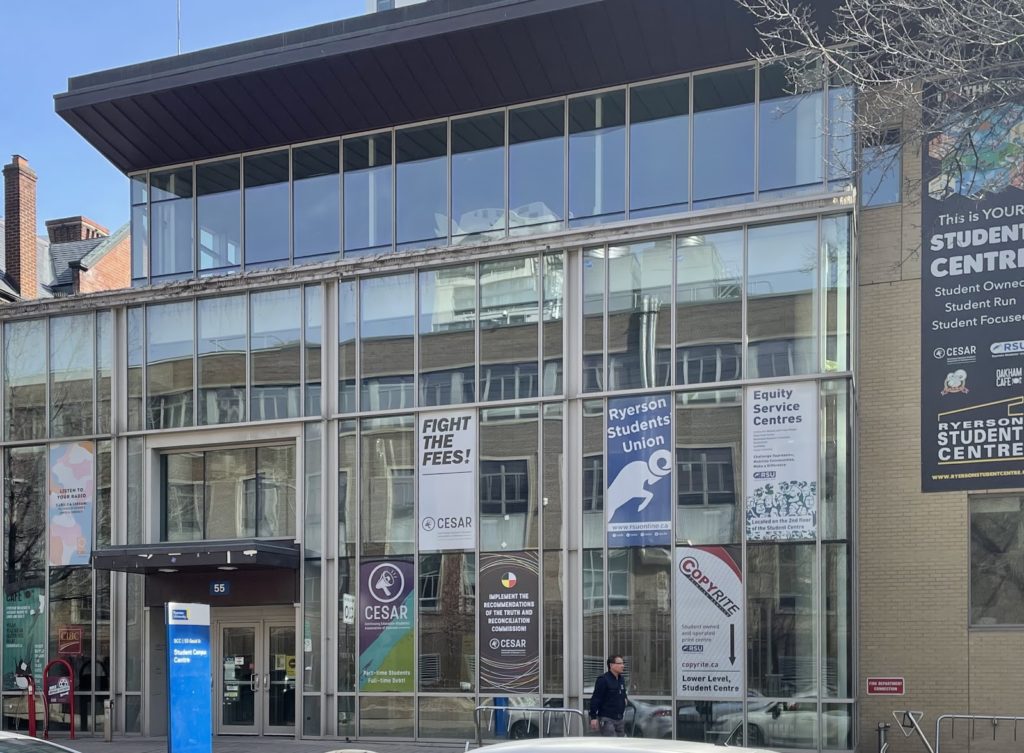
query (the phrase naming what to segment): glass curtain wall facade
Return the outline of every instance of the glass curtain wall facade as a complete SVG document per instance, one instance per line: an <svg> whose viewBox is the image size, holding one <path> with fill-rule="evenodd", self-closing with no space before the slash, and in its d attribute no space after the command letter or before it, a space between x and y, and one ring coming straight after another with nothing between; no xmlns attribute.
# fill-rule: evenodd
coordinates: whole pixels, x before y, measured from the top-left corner
<svg viewBox="0 0 1024 753"><path fill-rule="evenodd" d="M840 199L849 195L827 154L843 139L827 130L835 90L787 95L770 70L748 65L266 152L152 171L132 178L134 299L104 305L91 298L78 312L3 321L4 637L4 725L23 726L12 661L25 657L35 669L61 653L60 630L80 627L83 711L92 727L110 689L126 694L117 728L140 733L147 725L142 576L105 573L55 558L55 528L45 492L63 451L86 450L95 487L91 546L261 538L301 543L301 604L296 616L298 735L472 739L476 705L505 707L484 734L496 738L552 733L563 724L515 710L517 706L583 707L609 653L623 655L638 728L647 736L818 749L852 749L854 704L852 561L852 215ZM799 389L814 425L803 458L816 494L809 525L755 533L749 459L757 441L751 419L759 390ZM740 584L736 687L725 694L688 683L678 630L693 605L680 591L681 560L692 551L729 552ZM641 545L609 535L616 458L607 441L628 399L661 405L666 511L659 539ZM474 533L468 544L425 538L424 453L426 420L465 416ZM518 572L531 596L528 681L499 688L487 663L494 572ZM382 664L369 619L379 606L369 587L384 566L403 583L404 612L388 612L399 643ZM212 289L145 289L164 280L327 261L338 265L290 269L287 284L262 274ZM413 266L400 251L439 246L473 249L472 256L420 254ZM705 163L709 154L729 154L730 170Z"/></svg>

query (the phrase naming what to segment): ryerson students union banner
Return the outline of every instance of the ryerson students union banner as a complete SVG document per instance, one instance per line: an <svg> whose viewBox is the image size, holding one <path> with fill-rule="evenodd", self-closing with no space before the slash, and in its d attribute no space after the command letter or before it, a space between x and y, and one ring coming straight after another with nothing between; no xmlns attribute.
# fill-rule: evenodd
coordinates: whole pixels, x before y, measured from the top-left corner
<svg viewBox="0 0 1024 753"><path fill-rule="evenodd" d="M923 153L922 228L922 357L921 386L922 490L927 492L1024 486L1024 272L1024 104L1009 104L989 109L928 138Z"/></svg>

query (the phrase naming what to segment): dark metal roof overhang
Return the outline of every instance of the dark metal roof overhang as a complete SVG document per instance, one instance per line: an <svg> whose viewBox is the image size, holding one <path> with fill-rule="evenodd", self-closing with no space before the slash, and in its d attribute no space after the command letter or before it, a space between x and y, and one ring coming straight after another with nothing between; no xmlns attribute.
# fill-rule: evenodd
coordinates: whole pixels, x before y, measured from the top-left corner
<svg viewBox="0 0 1024 753"><path fill-rule="evenodd" d="M68 91L55 97L57 113L121 170L126 172L448 116L744 61L760 46L752 17L733 0L430 0L426 3L70 79ZM813 0L820 21L827 21L838 0Z"/></svg>
<svg viewBox="0 0 1024 753"><path fill-rule="evenodd" d="M144 574L225 570L298 569L300 564L300 545L296 542L252 539L226 541L182 542L128 545L94 550L91 563L95 569Z"/></svg>

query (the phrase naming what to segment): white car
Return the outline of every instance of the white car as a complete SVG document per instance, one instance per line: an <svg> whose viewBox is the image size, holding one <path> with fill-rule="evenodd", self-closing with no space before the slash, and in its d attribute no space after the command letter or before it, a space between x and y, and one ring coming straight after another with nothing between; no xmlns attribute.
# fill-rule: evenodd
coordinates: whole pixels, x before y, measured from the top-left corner
<svg viewBox="0 0 1024 753"><path fill-rule="evenodd" d="M528 740L520 740L484 746L488 753L568 753L723 753L721 747L706 743L653 739L621 738L594 736L578 737L546 738ZM772 753L763 749L745 748L742 753Z"/></svg>
<svg viewBox="0 0 1024 753"><path fill-rule="evenodd" d="M74 749L48 741L13 732L0 731L0 753L77 753Z"/></svg>
<svg viewBox="0 0 1024 753"><path fill-rule="evenodd" d="M759 707L748 707L746 723L747 743L752 746L763 745L797 748L818 748L817 704L814 698L796 698L789 701L775 701ZM824 727L825 747L849 747L850 717L846 709L833 707L824 711L821 716ZM719 717L709 732L709 739L729 745L742 745L744 725L742 711Z"/></svg>

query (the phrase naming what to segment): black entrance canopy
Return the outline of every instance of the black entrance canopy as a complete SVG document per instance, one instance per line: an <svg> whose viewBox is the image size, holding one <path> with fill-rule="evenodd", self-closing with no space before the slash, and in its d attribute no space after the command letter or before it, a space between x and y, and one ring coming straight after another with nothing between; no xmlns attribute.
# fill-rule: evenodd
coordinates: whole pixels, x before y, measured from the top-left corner
<svg viewBox="0 0 1024 753"><path fill-rule="evenodd" d="M120 546L95 550L91 556L94 569L144 574L188 572L275 569L298 570L300 563L300 545L296 542L251 539L225 541L177 542Z"/></svg>
<svg viewBox="0 0 1024 753"><path fill-rule="evenodd" d="M127 172L443 117L748 60L759 44L752 17L733 0L430 0L424 3L68 79L68 92L55 95L56 112L122 171ZM838 0L812 0L819 21L827 22Z"/></svg>

